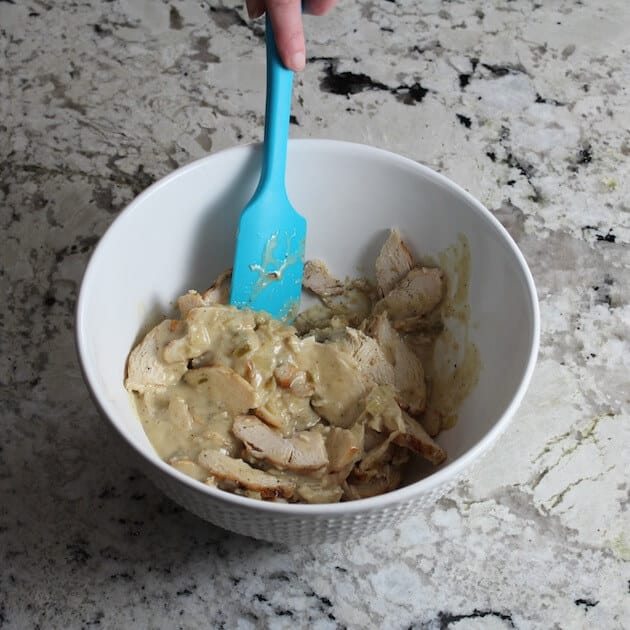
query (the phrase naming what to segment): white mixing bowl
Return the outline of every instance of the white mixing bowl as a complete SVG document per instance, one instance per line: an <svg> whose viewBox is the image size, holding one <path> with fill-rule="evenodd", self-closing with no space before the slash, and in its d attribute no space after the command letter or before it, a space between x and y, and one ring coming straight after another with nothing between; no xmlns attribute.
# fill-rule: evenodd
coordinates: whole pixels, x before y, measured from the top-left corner
<svg viewBox="0 0 630 630"><path fill-rule="evenodd" d="M362 276L370 268L389 227L397 226L416 251L432 257L457 244L463 234L469 243L471 257L469 337L479 350L482 365L477 384L461 407L457 425L437 438L448 451L448 461L436 470L418 469L419 479L386 495L338 504L312 505L269 503L235 495L199 483L161 461L148 441L123 384L127 355L141 333L171 311L175 299L190 288L205 289L221 271L231 266L237 222L258 181L260 147L245 146L223 151L182 168L147 189L118 216L97 246L84 275L77 307L77 346L85 379L101 412L133 451L138 465L171 498L205 520L241 534L284 543L334 541L386 527L431 504L450 489L493 444L514 416L531 378L539 343L539 313L534 283L523 256L500 223L478 201L444 177L404 157L366 146L326 140L290 141L286 189L293 204L308 219L307 258L322 258L337 276Z"/></svg>

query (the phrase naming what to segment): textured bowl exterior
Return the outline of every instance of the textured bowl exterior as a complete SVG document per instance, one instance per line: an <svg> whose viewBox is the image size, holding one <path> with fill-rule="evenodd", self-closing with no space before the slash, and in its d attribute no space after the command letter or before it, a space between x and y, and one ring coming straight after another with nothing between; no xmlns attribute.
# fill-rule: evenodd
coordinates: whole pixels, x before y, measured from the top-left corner
<svg viewBox="0 0 630 630"><path fill-rule="evenodd" d="M333 515L297 515L285 514L273 515L262 512L254 506L242 507L229 504L219 499L212 498L191 488L184 487L170 476L155 471L153 467L146 467L145 472L157 487L174 501L197 516L213 524L246 536L289 545L319 543L334 543L376 532L395 525L423 509L433 505L456 485L460 478L454 478L431 491L426 492L413 499L398 503L384 508L373 507L357 513Z"/></svg>
<svg viewBox="0 0 630 630"><path fill-rule="evenodd" d="M147 473L152 480L168 497L199 517L215 525L249 537L287 544L333 543L376 532L395 525L423 509L432 505L455 486L458 480L454 479L429 492L424 493L414 499L392 505L384 508L374 507L358 513L334 515L330 516L317 514L296 516L289 514L271 515L260 512L255 506L245 508L228 504L223 501L214 499L208 500L207 496L189 488L183 489L179 483L167 475L162 474L156 475L154 469L147 469Z"/></svg>
<svg viewBox="0 0 630 630"><path fill-rule="evenodd" d="M435 256L465 235L471 250L470 309L474 320L469 331L481 355L482 369L478 383L461 407L459 424L437 438L449 453L449 461L434 471L418 471L416 481L385 495L341 504L301 505L263 502L222 491L189 478L159 459L147 439L123 385L126 356L144 329L170 311L173 299L189 288L202 288L231 263L238 209L244 207L255 187L259 165L259 147L251 145L228 150L188 165L150 187L121 213L98 244L84 275L77 307L77 349L84 378L101 413L132 452L132 459L165 494L191 512L216 525L247 536L287 544L339 541L389 527L433 504L472 471L510 423L527 389L535 365L539 339L539 312L534 284L524 259L505 230L480 203L447 179L413 161L375 148L334 141L290 141L287 186L292 203L310 221L306 257L323 257L336 275L360 275L372 264L388 228L397 225L417 250Z"/></svg>

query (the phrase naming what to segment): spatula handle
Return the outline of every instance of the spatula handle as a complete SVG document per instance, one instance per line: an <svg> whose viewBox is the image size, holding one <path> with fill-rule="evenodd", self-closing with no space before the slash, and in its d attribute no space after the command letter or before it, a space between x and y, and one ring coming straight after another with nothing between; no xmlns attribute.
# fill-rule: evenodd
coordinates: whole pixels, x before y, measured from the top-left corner
<svg viewBox="0 0 630 630"><path fill-rule="evenodd" d="M289 70L282 64L277 49L270 19L267 14L266 20L267 82L263 156L261 177L259 189L270 187L276 189L268 192L284 193L287 150L293 79L293 71Z"/></svg>

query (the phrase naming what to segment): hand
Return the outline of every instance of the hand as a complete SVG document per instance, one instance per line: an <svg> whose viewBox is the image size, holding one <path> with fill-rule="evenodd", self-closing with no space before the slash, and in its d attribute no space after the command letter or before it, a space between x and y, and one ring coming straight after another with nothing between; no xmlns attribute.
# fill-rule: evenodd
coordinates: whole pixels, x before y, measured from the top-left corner
<svg viewBox="0 0 630 630"><path fill-rule="evenodd" d="M279 54L283 63L287 68L297 71L303 69L305 62L305 44L302 21L302 0L246 0L247 11L251 18L258 18L268 11L271 21ZM314 15L322 15L327 12L336 4L336 0L304 0L304 12Z"/></svg>

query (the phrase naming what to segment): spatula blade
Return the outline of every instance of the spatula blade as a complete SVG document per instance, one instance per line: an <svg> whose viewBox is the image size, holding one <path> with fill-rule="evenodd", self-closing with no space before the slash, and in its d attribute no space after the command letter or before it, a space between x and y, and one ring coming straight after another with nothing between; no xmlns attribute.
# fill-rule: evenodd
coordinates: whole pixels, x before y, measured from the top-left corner
<svg viewBox="0 0 630 630"><path fill-rule="evenodd" d="M293 321L299 309L302 284L306 230L306 221L290 204L286 198L279 199L274 195L258 193L242 213L239 223L232 281L231 304L238 307L267 312L272 316L288 323Z"/></svg>

